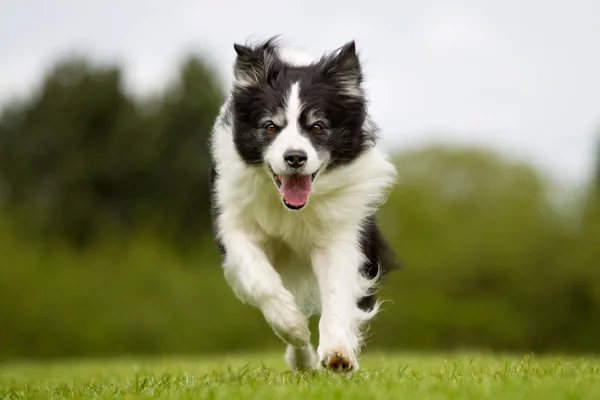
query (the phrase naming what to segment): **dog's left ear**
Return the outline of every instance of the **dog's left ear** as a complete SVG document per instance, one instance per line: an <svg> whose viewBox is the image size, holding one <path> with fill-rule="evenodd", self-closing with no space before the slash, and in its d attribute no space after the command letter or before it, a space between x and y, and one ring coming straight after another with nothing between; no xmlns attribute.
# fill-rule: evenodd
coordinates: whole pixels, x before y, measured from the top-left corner
<svg viewBox="0 0 600 400"><path fill-rule="evenodd" d="M355 41L354 40L347 43L337 50L330 56L323 60L322 65L322 72L326 77L337 80L347 86L353 86L357 89L359 88L362 81L362 74L360 62L357 54Z"/></svg>

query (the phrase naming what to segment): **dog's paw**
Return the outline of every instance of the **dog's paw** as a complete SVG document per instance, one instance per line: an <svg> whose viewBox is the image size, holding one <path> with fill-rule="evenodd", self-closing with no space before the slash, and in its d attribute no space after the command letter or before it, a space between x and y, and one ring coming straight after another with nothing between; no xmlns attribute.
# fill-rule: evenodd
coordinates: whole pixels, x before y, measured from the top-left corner
<svg viewBox="0 0 600 400"><path fill-rule="evenodd" d="M300 310L297 306L290 292L282 294L267 301L261 305L261 309L266 321L280 338L286 343L298 348L303 348L309 344L310 338L310 333L308 319Z"/></svg>
<svg viewBox="0 0 600 400"><path fill-rule="evenodd" d="M333 349L325 351L319 351L319 368L335 372L350 373L354 373L359 370L359 366L355 356L351 351L344 347L337 347Z"/></svg>

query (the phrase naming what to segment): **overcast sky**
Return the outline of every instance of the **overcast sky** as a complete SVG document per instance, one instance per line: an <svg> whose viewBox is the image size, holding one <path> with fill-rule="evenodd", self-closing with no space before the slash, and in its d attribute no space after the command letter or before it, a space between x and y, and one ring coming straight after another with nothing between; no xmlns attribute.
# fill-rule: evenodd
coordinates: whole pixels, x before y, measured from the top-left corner
<svg viewBox="0 0 600 400"><path fill-rule="evenodd" d="M0 0L0 103L17 94L24 94L39 81L40 75L57 57L76 50L99 59L122 62L126 68L129 89L141 92L157 90L171 77L179 59L191 50L209 56L227 83L234 56L232 43L278 34L316 55L355 39L364 62L373 115L382 128L385 141L396 147L411 147L432 141L484 144L530 160L561 179L585 180L591 170L597 136L600 132L600 0L522 0L468 1L284 0L176 0L166 1L144 0Z"/></svg>

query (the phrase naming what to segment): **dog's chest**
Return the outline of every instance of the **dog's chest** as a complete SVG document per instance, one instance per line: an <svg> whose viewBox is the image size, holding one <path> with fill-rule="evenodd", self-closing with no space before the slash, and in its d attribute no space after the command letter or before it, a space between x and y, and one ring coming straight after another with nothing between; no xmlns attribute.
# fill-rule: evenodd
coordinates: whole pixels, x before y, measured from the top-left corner
<svg viewBox="0 0 600 400"><path fill-rule="evenodd" d="M266 239L275 243L282 243L298 254L305 254L315 247L315 245L322 241L327 230L324 222L315 214L314 210L309 209L294 211L285 209L281 202L269 201L267 207L261 207L255 212L254 217L266 237Z"/></svg>
<svg viewBox="0 0 600 400"><path fill-rule="evenodd" d="M254 186L253 200L244 214L244 218L251 218L266 240L271 240L275 242L281 242L297 253L305 253L321 240L325 230L325 223L318 215L318 204L311 202L302 210L288 210L283 204L273 182L262 182Z"/></svg>

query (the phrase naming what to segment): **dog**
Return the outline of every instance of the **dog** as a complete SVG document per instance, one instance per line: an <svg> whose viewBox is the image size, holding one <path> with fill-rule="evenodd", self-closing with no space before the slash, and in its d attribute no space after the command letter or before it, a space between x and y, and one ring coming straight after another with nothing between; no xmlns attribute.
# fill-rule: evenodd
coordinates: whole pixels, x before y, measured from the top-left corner
<svg viewBox="0 0 600 400"><path fill-rule="evenodd" d="M351 373L359 369L357 357L363 344L364 324L378 312L380 301L375 298L375 290L383 274L400 267L395 255L378 228L375 215L396 180L396 169L377 143L379 129L368 114L362 69L354 40L315 60L281 43L276 37L254 44L234 44L235 56L232 88L217 117L211 133L210 146L212 160L211 183L213 229L223 260L222 267L226 281L240 300L260 309L266 321L287 346L285 358L291 370L316 368ZM319 313L319 343L316 354L311 344L308 317Z"/></svg>

